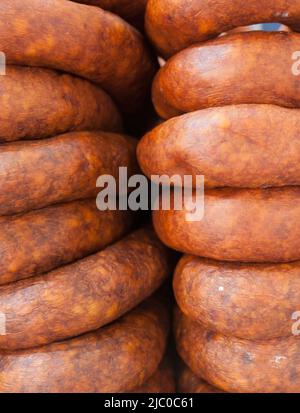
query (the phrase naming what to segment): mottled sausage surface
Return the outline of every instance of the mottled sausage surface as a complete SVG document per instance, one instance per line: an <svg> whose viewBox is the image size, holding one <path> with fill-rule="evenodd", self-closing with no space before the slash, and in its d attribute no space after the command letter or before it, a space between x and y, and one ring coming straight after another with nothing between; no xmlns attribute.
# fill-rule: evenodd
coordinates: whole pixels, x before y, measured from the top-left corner
<svg viewBox="0 0 300 413"><path fill-rule="evenodd" d="M24 139L32 139L48 137L75 130L99 130L115 132L122 132L122 121L117 109L111 98L99 87L83 79L62 73L45 69L13 66L7 66L5 77L0 75L0 104L1 108L0 131L0 142Z"/></svg>
<svg viewBox="0 0 300 413"><path fill-rule="evenodd" d="M137 31L117 16L107 12L101 9L65 0L31 0L30 2L21 0L1 0L1 6L0 41L1 51L5 53L8 63L29 66L47 67L64 71L84 77L101 85L115 100L124 112L133 113L143 104L156 69L156 65L141 36Z"/></svg>
<svg viewBox="0 0 300 413"><path fill-rule="evenodd" d="M175 380L173 368L171 362L169 358L165 356L163 360L159 366L157 370L144 384L139 387L132 390L128 393L175 393Z"/></svg>
<svg viewBox="0 0 300 413"><path fill-rule="evenodd" d="M197 45L191 47L182 51L169 60L165 66L160 69L153 83L153 102L160 116L164 118L169 118L184 113L198 110L209 107L222 106L233 104L272 104L294 108L300 108L300 85L298 73L299 63L293 59L300 46L300 34L296 33L276 32L249 32L229 35Z"/></svg>
<svg viewBox="0 0 300 413"><path fill-rule="evenodd" d="M177 302L183 312L209 329L226 335L255 340L263 340L293 335L293 314L300 310L299 306L300 300L300 261L281 264L255 264L219 262L192 256L184 256L178 264L174 278L174 290Z"/></svg>
<svg viewBox="0 0 300 413"><path fill-rule="evenodd" d="M193 372L202 377L211 384L227 392L268 393L300 393L300 343L299 336L262 341L254 341L239 339L229 336L225 336L205 329L198 323L186 317L182 313L176 312L175 331L177 346L180 355Z"/></svg>
<svg viewBox="0 0 300 413"><path fill-rule="evenodd" d="M146 15L146 26L149 37L163 56L169 56L195 43L207 40L229 30L242 26L253 24L279 22L291 27L296 31L300 31L300 5L298 1L292 0L253 0L246 2L242 0L188 0L149 0Z"/></svg>
<svg viewBox="0 0 300 413"><path fill-rule="evenodd" d="M109 11L120 16L127 21L134 25L141 27L143 26L144 16L147 3L148 0L75 0L76 2L83 3L100 7L105 10Z"/></svg>
<svg viewBox="0 0 300 413"><path fill-rule="evenodd" d="M182 363L177 381L177 389L179 393L222 393L222 391L214 387L195 375L187 366Z"/></svg>
<svg viewBox="0 0 300 413"><path fill-rule="evenodd" d="M229 188L214 190L206 190L204 198L204 215L201 220L193 221L187 221L187 206L195 201L194 196L185 198L185 208L175 211L173 207L169 210L153 211L153 220L156 231L161 240L167 245L172 248L186 253L218 260L253 262L288 262L300 259L300 187L286 187L271 189L233 189Z"/></svg>
<svg viewBox="0 0 300 413"><path fill-rule="evenodd" d="M122 237L130 228L133 222L133 215L125 211L98 211L95 199L90 199L51 206L22 215L0 217L0 285L44 273L98 251Z"/></svg>
<svg viewBox="0 0 300 413"><path fill-rule="evenodd" d="M148 133L138 144L138 157L141 168L148 177L152 175L180 175L183 179L186 174L193 177L195 187L197 175L205 175L205 187L277 187L300 184L300 142L299 138L300 124L300 112L298 108L293 110L273 105L236 105L205 109L168 120Z"/></svg>
<svg viewBox="0 0 300 413"><path fill-rule="evenodd" d="M97 179L100 175L109 174L118 179L120 166L128 167L129 176L137 170L135 153L136 141L130 137L104 132L85 132L73 132L48 139L37 141L18 142L0 145L0 215L6 215L18 213L40 208L56 203L91 197L95 196L99 190L95 187Z"/></svg>
<svg viewBox="0 0 300 413"><path fill-rule="evenodd" d="M0 349L13 350L34 347L71 337L97 329L104 325L113 321L137 305L149 296L165 281L171 270L168 253L165 247L159 242L152 229L143 229L137 231L120 241L95 254L46 274L13 283L0 287L0 312L6 316L6 334L0 337Z"/></svg>
<svg viewBox="0 0 300 413"><path fill-rule="evenodd" d="M146 380L154 374L163 356L165 350L168 331L168 316L165 306L154 298L152 298L114 323L88 334L83 335L76 338L34 349L12 352L0 352L0 391L12 393L78 393L91 392L95 393L120 392L142 385Z"/></svg>

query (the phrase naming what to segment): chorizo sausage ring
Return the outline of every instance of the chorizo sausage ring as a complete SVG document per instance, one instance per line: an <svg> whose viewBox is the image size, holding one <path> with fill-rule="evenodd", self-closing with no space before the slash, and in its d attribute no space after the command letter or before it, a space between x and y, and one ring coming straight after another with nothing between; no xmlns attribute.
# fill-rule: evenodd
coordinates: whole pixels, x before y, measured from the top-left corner
<svg viewBox="0 0 300 413"><path fill-rule="evenodd" d="M125 112L134 112L143 104L156 69L156 64L145 45L141 36L137 31L117 16L99 9L65 0L31 0L30 4L21 0L1 0L1 15L0 36L1 51L5 53L8 64L45 67L60 70L78 75L99 84L109 93Z"/></svg>
<svg viewBox="0 0 300 413"><path fill-rule="evenodd" d="M286 187L271 189L235 189L229 188L205 191L204 202L204 217L200 220L195 220L199 217L194 214L195 221L187 220L187 211L190 215L190 205L200 210L194 197L185 197L185 207L176 211L172 205L170 210L163 210L153 211L153 220L157 234L164 243L173 249L190 254L219 260L230 261L255 262L288 262L300 259L300 187Z"/></svg>
<svg viewBox="0 0 300 413"><path fill-rule="evenodd" d="M292 185L300 185L300 142L299 138L300 124L300 112L297 108L293 110L272 105L257 105L253 104L221 107L205 109L168 120L150 132L138 144L138 157L141 168L148 177L166 175L179 175L183 178L188 175L192 176L196 187L196 175L205 175L205 187L238 187L251 188L278 187Z"/></svg>
<svg viewBox="0 0 300 413"><path fill-rule="evenodd" d="M76 2L91 5L97 6L103 9L111 12L118 15L135 26L141 28L143 27L144 17L146 6L148 0L75 0Z"/></svg>
<svg viewBox="0 0 300 413"><path fill-rule="evenodd" d="M122 132L122 121L117 109L111 98L99 87L81 78L45 69L11 66L7 66L6 76L0 76L0 104L1 108L0 131L0 142L28 139L45 138L75 130L100 130L114 132Z"/></svg>
<svg viewBox="0 0 300 413"><path fill-rule="evenodd" d="M297 75L299 63L293 60L294 53L299 50L300 40L300 34L296 33L276 32L248 32L224 36L200 45L196 45L184 50L169 60L165 66L160 69L153 83L153 101L157 111L161 117L168 118L209 107L222 106L233 104L273 104L286 107L300 108L300 83Z"/></svg>
<svg viewBox="0 0 300 413"><path fill-rule="evenodd" d="M162 56L166 57L176 53L195 43L207 40L220 34L241 26L254 24L279 22L291 27L296 31L300 31L300 4L294 0L254 0L246 3L242 0L190 0L188 3L184 0L149 0L146 15L146 27L149 37L160 52Z"/></svg>
<svg viewBox="0 0 300 413"><path fill-rule="evenodd" d="M114 323L88 334L83 335L76 338L34 349L0 353L0 389L1 393L9 392L18 393L117 393L139 386L154 374L164 354L168 330L168 318L166 309L162 303L153 298Z"/></svg>
<svg viewBox="0 0 300 413"><path fill-rule="evenodd" d="M129 175L137 170L135 151L136 141L126 136L102 132L83 132L73 132L40 141L17 142L6 144L0 146L0 215L9 215L38 209L55 203L64 202L96 196L97 192L96 183L99 176L105 174L113 175L117 180L120 166L128 167Z"/></svg>
<svg viewBox="0 0 300 413"><path fill-rule="evenodd" d="M95 199L91 199L55 205L39 210L30 212L26 214L6 217L0 217L0 285L48 272L60 266L82 258L87 255L97 252L103 248L121 238L130 228L133 222L133 215L125 211L99 211L96 206Z"/></svg>
<svg viewBox="0 0 300 413"><path fill-rule="evenodd" d="M0 335L0 349L13 350L34 347L57 341L97 329L106 324L116 319L137 305L155 291L167 277L171 271L167 249L159 242L152 229L143 229L133 233L127 237L100 252L46 274L13 283L0 287L0 313L5 315L6 323L5 327L6 335Z"/></svg>
<svg viewBox="0 0 300 413"><path fill-rule="evenodd" d="M198 323L186 317L182 313L176 314L175 331L177 347L179 353L185 362L197 376L201 376L208 382L214 386L230 393L242 392L251 393L292 393L300 391L300 370L299 365L300 343L299 337L293 336L263 341L251 341L223 335L206 330Z"/></svg>
<svg viewBox="0 0 300 413"><path fill-rule="evenodd" d="M180 369L178 378L177 382L178 392L181 393L222 393L222 391L212 386L200 378L199 378L183 363Z"/></svg>
<svg viewBox="0 0 300 413"><path fill-rule="evenodd" d="M288 336L292 335L293 320L292 315L299 310L300 296L300 261L282 264L254 264L219 262L192 256L184 256L179 263L176 270L174 280L174 290L177 302L181 310L189 317L201 323L206 328L226 335L253 340L264 340Z"/></svg>

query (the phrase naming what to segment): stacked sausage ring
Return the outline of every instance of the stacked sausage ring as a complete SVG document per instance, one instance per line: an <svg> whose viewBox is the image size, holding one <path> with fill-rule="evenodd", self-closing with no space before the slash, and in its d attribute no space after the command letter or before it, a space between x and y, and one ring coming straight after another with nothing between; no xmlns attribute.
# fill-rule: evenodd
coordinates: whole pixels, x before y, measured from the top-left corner
<svg viewBox="0 0 300 413"><path fill-rule="evenodd" d="M122 115L133 115L143 104L149 91L156 65L140 34L118 16L95 7L64 0L33 0L29 2L3 0L0 9L0 44L6 59L6 74L0 77L0 252L0 392L110 392L175 390L170 368L163 360L168 332L168 308L158 297L150 298L166 279L170 271L169 254L150 227L134 230L134 215L127 211L109 210L101 211L96 207L97 180L100 175L110 175L118 181L119 167L127 167L129 177L138 171L136 159L136 140L124 134Z"/></svg>
<svg viewBox="0 0 300 413"><path fill-rule="evenodd" d="M300 343L294 328L300 300L300 146L299 142L300 82L296 61L300 48L300 4L292 0L269 0L245 2L237 0L206 0L186 2L182 0L149 0L146 16L146 30L160 55L169 59L157 74L153 84L153 101L157 111L165 121L143 138L138 147L138 159L143 170L147 176L192 176L194 185L199 174L205 176L204 218L196 222L186 221L186 209L153 211L154 226L161 240L170 247L186 254L180 262L175 273L174 288L178 305L175 326L178 351L193 373L220 389L229 392L300 392L300 372L299 366ZM290 26L294 32L242 32L219 35L242 25L276 21Z"/></svg>

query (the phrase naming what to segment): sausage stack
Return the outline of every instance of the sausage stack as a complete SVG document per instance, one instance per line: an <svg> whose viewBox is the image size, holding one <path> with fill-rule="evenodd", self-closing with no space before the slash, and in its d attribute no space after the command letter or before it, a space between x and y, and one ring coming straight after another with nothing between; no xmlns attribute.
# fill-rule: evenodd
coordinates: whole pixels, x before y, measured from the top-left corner
<svg viewBox="0 0 300 413"><path fill-rule="evenodd" d="M138 157L143 171L150 177L154 175L205 175L205 211L203 219L197 222L187 222L185 210L154 211L153 216L155 229L162 241L171 248L185 253L176 270L174 281L174 288L178 306L175 317L175 332L178 351L185 362L196 375L222 391L231 392L300 392L300 340L294 323L300 308L300 143L300 79L293 69L295 53L300 50L300 34L293 32L242 32L216 37L236 27L261 22L281 22L296 31L300 31L300 3L293 0L268 0L245 2L241 0L191 0L149 0L146 16L146 28L149 36L161 56L169 60L160 70L153 83L153 100L157 111L166 121L145 136L138 147ZM203 388L192 384L191 371L182 375L182 389Z"/></svg>
<svg viewBox="0 0 300 413"><path fill-rule="evenodd" d="M136 140L123 134L123 117L135 115L146 101L156 65L140 34L130 25L117 16L99 8L63 0L2 0L1 4L0 43L7 60L6 76L0 76L0 102L1 106L0 137L0 392L119 392L148 390L171 391L174 385L168 362L163 360L168 332L168 307L159 296L151 296L167 278L171 270L167 248L162 245L151 228L134 229L134 215L126 211L99 211L96 206L96 180L101 175L108 174L118 179L119 167L127 167L129 176L138 171L135 152Z"/></svg>

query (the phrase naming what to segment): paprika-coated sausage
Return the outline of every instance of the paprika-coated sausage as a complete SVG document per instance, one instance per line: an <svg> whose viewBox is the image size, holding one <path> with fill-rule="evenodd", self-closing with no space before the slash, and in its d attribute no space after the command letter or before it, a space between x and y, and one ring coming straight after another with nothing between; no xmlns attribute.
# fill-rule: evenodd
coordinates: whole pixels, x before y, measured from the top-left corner
<svg viewBox="0 0 300 413"><path fill-rule="evenodd" d="M38 141L17 142L6 144L0 146L0 215L9 215L41 208L55 203L64 202L96 196L97 192L96 183L99 176L106 174L112 175L118 182L119 167L127 167L129 176L137 170L135 155L136 140L126 136L103 132L83 131L85 132L73 132Z"/></svg>
<svg viewBox="0 0 300 413"><path fill-rule="evenodd" d="M299 66L300 34L296 33L276 32L248 32L228 35L186 49L174 56L160 69L153 83L153 102L160 116L167 119L185 113L211 107L235 104L274 104L285 107L300 108L300 95Z"/></svg>
<svg viewBox="0 0 300 413"><path fill-rule="evenodd" d="M254 24L279 22L291 27L296 31L300 31L300 5L298 1L292 0L253 0L246 2L242 0L188 0L149 0L146 15L146 28L149 36L156 47L163 56L169 56L195 43L201 42L237 27Z"/></svg>
<svg viewBox="0 0 300 413"><path fill-rule="evenodd" d="M34 347L71 337L96 329L111 322L140 303L154 292L163 282L171 271L167 249L159 242L152 229L141 229L118 242L95 254L46 274L13 283L0 287L0 311L6 320L6 334L0 336L0 349L13 350Z"/></svg>
<svg viewBox="0 0 300 413"><path fill-rule="evenodd" d="M171 176L177 174L183 178L188 175L193 176L194 186L196 186L196 175L205 175L205 187L279 187L289 185L300 185L300 142L299 138L300 124L300 109L293 110L273 105L254 105L236 105L205 109L168 120L148 133L138 144L138 159L143 172L150 178L154 175L166 175Z"/></svg>
<svg viewBox="0 0 300 413"><path fill-rule="evenodd" d="M272 189L237 189L227 188L215 190L206 190L204 196L204 216L194 215L194 221L187 220L187 216L195 206L201 213L202 205L201 197L193 206L194 196L186 196L184 200L186 206L180 210L176 210L171 206L171 210L161 210L153 211L153 220L156 231L161 240L167 245L172 248L186 253L219 260L253 262L288 262L300 259L300 187L285 187Z"/></svg>
<svg viewBox="0 0 300 413"><path fill-rule="evenodd" d="M293 316L299 310L300 294L300 261L281 264L220 262L187 255L182 258L177 267L174 278L174 290L177 302L182 311L189 317L199 322L207 328L226 335L255 340L263 340L293 335L292 327L294 323Z"/></svg>
<svg viewBox="0 0 300 413"><path fill-rule="evenodd" d="M163 356L165 350L168 331L168 316L164 303L152 298L114 323L88 334L82 335L76 338L33 349L11 352L0 352L0 391L12 393L101 393L119 393L130 388L138 387L154 374Z"/></svg>
<svg viewBox="0 0 300 413"><path fill-rule="evenodd" d="M98 86L78 77L50 70L16 66L8 66L6 76L0 76L0 102L1 108L0 131L0 142L24 139L33 139L49 137L74 130L99 130L115 132L122 132L122 121L119 113L111 98Z"/></svg>

